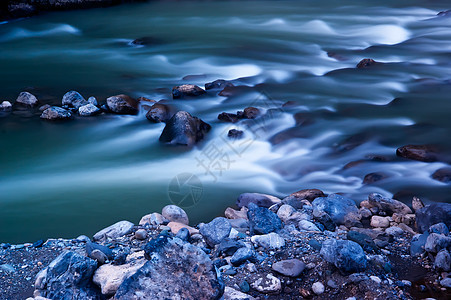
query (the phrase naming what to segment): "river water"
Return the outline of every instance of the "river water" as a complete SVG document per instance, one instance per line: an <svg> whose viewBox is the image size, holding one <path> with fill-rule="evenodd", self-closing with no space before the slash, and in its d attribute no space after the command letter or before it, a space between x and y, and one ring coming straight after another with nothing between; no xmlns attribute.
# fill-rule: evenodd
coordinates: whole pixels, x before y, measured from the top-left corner
<svg viewBox="0 0 451 300"><path fill-rule="evenodd" d="M0 98L13 102L20 91L27 90L36 95L41 103L60 104L64 92L76 90L86 97L95 96L102 103L109 96L121 93L158 100L165 99L175 109L188 111L212 125L213 129L204 141L191 149L161 145L157 140L165 124L152 124L145 119L145 108L136 116L106 115L57 123L41 121L37 111L16 110L0 116L0 241L18 243L49 237L75 237L81 234L89 235L123 218L137 223L142 215L159 210L165 205L175 203L185 207L193 223L209 220L233 204L241 192L260 192L283 196L303 188L318 188L328 193L340 192L359 202L373 191L407 201L416 194L426 201L451 201L450 185L430 178L435 170L447 166L445 162L427 163L396 158L396 148L408 144L433 144L444 153L450 153L451 49L451 16L436 16L438 12L451 8L448 1L334 1L323 1L152 2L89 10L53 13L0 24ZM202 85L219 78L232 80L237 87L228 98L211 91L206 97L190 100L171 100L171 87L185 83ZM222 123L217 120L218 113L240 110L253 105L266 113L264 118L234 124ZM367 57L385 63L365 69L355 69L356 63ZM226 138L229 128L245 129L245 137L237 142ZM387 178L370 184L363 184L364 175L381 171ZM146 37L149 43L141 46L131 45L132 40Z"/></svg>

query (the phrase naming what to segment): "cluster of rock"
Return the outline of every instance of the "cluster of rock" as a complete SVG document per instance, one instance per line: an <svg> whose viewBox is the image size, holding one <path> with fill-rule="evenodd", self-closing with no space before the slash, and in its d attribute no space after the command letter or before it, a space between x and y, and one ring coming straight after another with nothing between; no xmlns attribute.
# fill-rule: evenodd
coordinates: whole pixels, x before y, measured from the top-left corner
<svg viewBox="0 0 451 300"><path fill-rule="evenodd" d="M254 193L246 193L239 196L236 202L237 209L227 207L223 217L218 217L207 223L190 226L188 216L184 210L174 205L165 206L161 213L146 214L137 225L127 221L121 221L96 233L91 240L84 236L77 238L77 242L86 245L79 251L65 251L36 277L35 296L53 299L148 299L249 299L262 298L269 299L315 297L340 294L342 298L363 297L391 299L409 299L411 289L425 288L398 276L395 262L391 260L395 255L411 264L432 263L436 280L433 284L439 294L451 288L450 258L451 238L449 231L451 224L451 204L437 203L426 206L417 198L413 199L412 208L396 200L374 193L358 205L352 200L337 194L325 195L321 190L309 189L294 193L282 199L269 195Z"/></svg>

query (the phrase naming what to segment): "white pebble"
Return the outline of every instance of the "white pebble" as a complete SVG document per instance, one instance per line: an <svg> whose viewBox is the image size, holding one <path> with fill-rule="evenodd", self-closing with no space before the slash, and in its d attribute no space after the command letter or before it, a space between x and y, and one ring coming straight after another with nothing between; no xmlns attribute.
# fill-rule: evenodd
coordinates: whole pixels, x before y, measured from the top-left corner
<svg viewBox="0 0 451 300"><path fill-rule="evenodd" d="M315 294L319 295L323 293L324 293L325 288L323 284L320 282L316 282L312 285L312 289Z"/></svg>

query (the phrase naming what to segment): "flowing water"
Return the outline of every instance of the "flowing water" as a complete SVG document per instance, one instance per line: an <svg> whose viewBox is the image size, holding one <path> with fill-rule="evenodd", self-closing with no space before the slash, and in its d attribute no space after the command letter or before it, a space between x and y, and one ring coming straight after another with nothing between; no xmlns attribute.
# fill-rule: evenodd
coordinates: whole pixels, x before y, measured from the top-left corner
<svg viewBox="0 0 451 300"><path fill-rule="evenodd" d="M397 158L395 152L397 147L408 144L433 144L446 154L451 148L451 120L449 116L451 88L451 16L436 16L438 12L451 8L447 0L427 1L412 0L342 1L319 1L155 2L117 6L112 8L53 13L0 24L0 99L13 101L20 91L27 90L36 95L41 103L60 104L63 93L75 89L86 97L94 95L101 103L109 96L121 93L158 100L165 99L175 109L188 111L212 125L212 130L204 141L191 149L161 145L157 140L165 124L152 124L146 120L144 108L138 116L106 115L57 123L41 121L38 112L18 110L0 116L0 242L23 242L49 237L74 237L80 234L90 234L123 218L137 223L140 217L173 202L185 207L193 223L209 220L234 203L241 192L260 192L283 196L303 188L319 188L329 193L340 192L359 202L373 191L407 201L415 194L427 201L451 202L450 185L431 179L433 171L448 165L444 162L426 163ZM230 80L241 87L227 98L210 91L206 97L190 100L171 100L171 86L186 83L202 85L219 78ZM217 115L223 111L234 112L254 105L266 113L263 118L231 125L217 121ZM356 69L355 65L366 56L385 63L366 69ZM388 178L369 184L363 184L364 175L382 171ZM237 141L226 139L229 128L245 129L245 138ZM192 189L185 185L178 192L176 180L186 178L186 174L193 174ZM193 195L193 203L180 203L176 193ZM148 36L149 44L133 46L130 41Z"/></svg>

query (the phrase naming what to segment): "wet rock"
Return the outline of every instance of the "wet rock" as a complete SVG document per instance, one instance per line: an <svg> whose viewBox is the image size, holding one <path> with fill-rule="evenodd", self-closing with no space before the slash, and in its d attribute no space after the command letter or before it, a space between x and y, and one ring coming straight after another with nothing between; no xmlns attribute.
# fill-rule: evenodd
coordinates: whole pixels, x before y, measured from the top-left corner
<svg viewBox="0 0 451 300"><path fill-rule="evenodd" d="M134 236L135 236L136 239L140 240L144 240L146 239L148 235L146 230L144 229L140 229L136 231Z"/></svg>
<svg viewBox="0 0 451 300"><path fill-rule="evenodd" d="M432 253L438 253L440 250L445 249L451 247L451 238L441 234L431 233L427 238L426 243L424 247L427 252Z"/></svg>
<svg viewBox="0 0 451 300"><path fill-rule="evenodd" d="M243 131L235 129L232 129L228 131L228 137L231 138L237 139L242 138L242 137L244 133Z"/></svg>
<svg viewBox="0 0 451 300"><path fill-rule="evenodd" d="M426 162L432 162L437 161L437 154L432 146L426 145L406 145L401 147L396 150L396 155L405 158L413 160L421 161Z"/></svg>
<svg viewBox="0 0 451 300"><path fill-rule="evenodd" d="M69 91L63 96L62 101L62 105L65 106L74 107L72 108L78 109L83 106L89 104L89 103L82 95L75 91Z"/></svg>
<svg viewBox="0 0 451 300"><path fill-rule="evenodd" d="M332 194L326 197L318 197L312 202L314 213L317 212L316 214L323 212L327 213L331 218L337 225L344 225L347 219L352 219L360 217L357 207L354 201L348 198L341 196L337 194Z"/></svg>
<svg viewBox="0 0 451 300"><path fill-rule="evenodd" d="M250 119L254 119L260 115L261 113L259 109L254 107L246 107L243 112L238 112L237 115L239 118Z"/></svg>
<svg viewBox="0 0 451 300"><path fill-rule="evenodd" d="M438 270L442 270L446 272L447 272L451 271L451 258L450 253L445 249L441 249L443 250L440 250L435 259L434 263L434 267Z"/></svg>
<svg viewBox="0 0 451 300"><path fill-rule="evenodd" d="M170 115L170 111L168 106L164 104L158 103L154 103L146 114L146 118L150 121L156 123L165 122L169 120L171 116Z"/></svg>
<svg viewBox="0 0 451 300"><path fill-rule="evenodd" d="M249 203L248 206L249 209L247 213L248 218L250 226L250 230L251 234L266 234L272 232L279 231L282 227L282 223L278 216L273 212L264 207L260 207L253 203Z"/></svg>
<svg viewBox="0 0 451 300"><path fill-rule="evenodd" d="M162 42L160 39L153 37L148 36L144 37L138 38L130 42L131 45L134 46L144 46L157 45L161 43Z"/></svg>
<svg viewBox="0 0 451 300"><path fill-rule="evenodd" d="M52 299L100 299L100 293L91 281L91 279L97 267L97 261L73 252L67 251L61 254L54 260L50 264L47 268L38 273L35 284L35 296L40 296Z"/></svg>
<svg viewBox="0 0 451 300"><path fill-rule="evenodd" d="M426 245L427 238L429 234L426 232L427 233L419 234L417 235L412 238L410 245L410 255L412 256L416 256L420 255L425 251L424 249L425 243Z"/></svg>
<svg viewBox="0 0 451 300"><path fill-rule="evenodd" d="M251 241L261 247L268 249L277 249L281 248L285 246L285 239L276 233L273 232L268 234L262 235L256 235L251 237Z"/></svg>
<svg viewBox="0 0 451 300"><path fill-rule="evenodd" d="M255 193L242 193L238 198L236 202L236 205L240 208L244 206L248 208L250 203L256 204L257 206L264 207L268 208L275 204L281 203L281 199L277 198L277 197L265 194Z"/></svg>
<svg viewBox="0 0 451 300"><path fill-rule="evenodd" d="M428 230L430 226L439 223L444 223L449 229L451 226L451 204L447 203L434 203L416 211L415 215L417 227L420 233L422 233Z"/></svg>
<svg viewBox="0 0 451 300"><path fill-rule="evenodd" d="M130 233L132 231L134 224L128 221L123 220L125 221L120 221L98 232L93 236L93 240L98 241L102 241L108 238L115 239Z"/></svg>
<svg viewBox="0 0 451 300"><path fill-rule="evenodd" d="M361 246L353 241L329 239L322 243L322 247L320 253L323 258L328 262L334 264L341 272L345 273L352 273L366 270L367 263L367 259L363 250Z"/></svg>
<svg viewBox="0 0 451 300"><path fill-rule="evenodd" d="M271 274L266 274L266 276L262 275L255 280L251 285L254 289L262 293L274 293L280 291L282 287L281 285L281 281L277 278Z"/></svg>
<svg viewBox="0 0 451 300"><path fill-rule="evenodd" d="M213 264L208 255L198 247L182 241L179 239L168 239L164 242L160 242L156 247L148 247L146 253L149 260L134 274L126 279L119 287L114 297L119 300L128 299L218 299L222 296L224 288L222 283L218 278L217 273Z"/></svg>
<svg viewBox="0 0 451 300"><path fill-rule="evenodd" d="M72 116L71 112L62 108L54 106L53 106L43 111L40 117L41 119L52 120L63 120L70 119Z"/></svg>
<svg viewBox="0 0 451 300"><path fill-rule="evenodd" d="M144 226L147 224L152 225L156 225L167 224L169 221L160 214L158 213L151 213L153 214L149 214L142 217L139 223L139 225Z"/></svg>
<svg viewBox="0 0 451 300"><path fill-rule="evenodd" d="M224 300L254 300L255 298L242 292L236 290L230 287L228 287L226 286L224 290Z"/></svg>
<svg viewBox="0 0 451 300"><path fill-rule="evenodd" d="M21 92L16 100L16 103L27 106L32 107L36 106L38 103L38 99L32 94L28 92Z"/></svg>
<svg viewBox="0 0 451 300"><path fill-rule="evenodd" d="M189 220L188 216L185 211L181 208L175 205L166 205L162 210L162 216L166 219L170 221L176 222L188 225L189 224Z"/></svg>
<svg viewBox="0 0 451 300"><path fill-rule="evenodd" d="M251 261L253 260L255 256L255 252L251 249L247 247L243 247L241 248L240 248L235 252L231 258L230 262L235 266L238 266L246 262L247 261Z"/></svg>
<svg viewBox="0 0 451 300"><path fill-rule="evenodd" d="M299 229L302 231L320 231L320 229L313 223L309 221L305 220L301 220L298 224Z"/></svg>
<svg viewBox="0 0 451 300"><path fill-rule="evenodd" d="M181 99L187 97L197 97L207 93L206 92L206 91L195 85L189 84L173 87L172 92L173 99Z"/></svg>
<svg viewBox="0 0 451 300"><path fill-rule="evenodd" d="M415 212L420 209L424 207L425 206L421 200L421 199L417 197L413 197L412 202L412 207Z"/></svg>
<svg viewBox="0 0 451 300"><path fill-rule="evenodd" d="M296 198L301 200L303 199L307 199L308 201L312 201L319 197L325 197L325 195L321 190L317 189L305 189L298 191L291 194L288 196L296 197Z"/></svg>
<svg viewBox="0 0 451 300"><path fill-rule="evenodd" d="M94 97L92 96L88 98L88 103L93 104L91 105L97 106L98 104L97 99Z"/></svg>
<svg viewBox="0 0 451 300"><path fill-rule="evenodd" d="M97 115L101 113L101 110L94 105L90 103L87 104L80 107L79 106L78 112L80 116L92 116Z"/></svg>
<svg viewBox="0 0 451 300"><path fill-rule="evenodd" d="M210 247L214 247L216 244L220 244L223 240L229 236L232 227L229 221L225 218L221 217L217 217L210 222L201 226L200 229L200 233L204 238L206 242Z"/></svg>
<svg viewBox="0 0 451 300"><path fill-rule="evenodd" d="M116 292L118 288L122 283L125 279L136 273L136 271L144 265L146 261L145 259L140 259L138 260L134 260L126 264L118 265L111 265L109 264L100 266L95 272L93 278L93 282L101 288L102 294L108 297L113 296Z"/></svg>
<svg viewBox="0 0 451 300"><path fill-rule="evenodd" d="M238 116L235 114L223 112L218 115L218 120L225 122L234 123L238 122Z"/></svg>
<svg viewBox="0 0 451 300"><path fill-rule="evenodd" d="M273 263L272 267L272 271L273 270L283 275L291 277L296 277L300 276L300 275L305 268L306 264L301 261L297 259L289 259Z"/></svg>
<svg viewBox="0 0 451 300"><path fill-rule="evenodd" d="M364 68L367 68L374 65L379 64L375 60L367 58L363 59L356 65L356 68L360 69Z"/></svg>
<svg viewBox="0 0 451 300"><path fill-rule="evenodd" d="M324 285L320 282L316 282L312 285L312 289L313 291L316 295L320 295L324 293L325 289Z"/></svg>
<svg viewBox="0 0 451 300"><path fill-rule="evenodd" d="M113 96L106 99L106 104L109 110L114 113L119 114L132 115L136 115L138 112L138 101L127 95L121 94L119 95Z"/></svg>
<svg viewBox="0 0 451 300"><path fill-rule="evenodd" d="M366 175L365 176L363 180L363 184L371 184L378 181L388 178L388 175L384 173L380 172L373 172L375 173L370 173Z"/></svg>
<svg viewBox="0 0 451 300"><path fill-rule="evenodd" d="M221 79L219 79L212 82L210 82L205 84L205 88L206 90L219 89L223 89L227 87L231 87L235 86L229 81L228 81Z"/></svg>
<svg viewBox="0 0 451 300"><path fill-rule="evenodd" d="M451 168L449 167L444 167L446 168L441 168L437 170L433 173L431 177L436 180L439 181L446 183L447 183L451 182Z"/></svg>
<svg viewBox="0 0 451 300"><path fill-rule="evenodd" d="M12 109L12 104L8 101L3 101L2 103L1 101L0 108L0 112L11 111Z"/></svg>
<svg viewBox="0 0 451 300"><path fill-rule="evenodd" d="M438 223L429 227L428 232L430 233L434 233L447 235L449 234L449 230L445 224L443 223Z"/></svg>
<svg viewBox="0 0 451 300"><path fill-rule="evenodd" d="M191 115L187 112L183 111L179 111L167 122L165 127L159 139L163 143L183 145L191 146L203 139L206 134L211 128L211 126L200 119Z"/></svg>
<svg viewBox="0 0 451 300"><path fill-rule="evenodd" d="M390 222L388 218L386 217L376 216L372 216L371 221L371 226L374 227L386 228L390 226Z"/></svg>
<svg viewBox="0 0 451 300"><path fill-rule="evenodd" d="M377 251L378 249L372 238L366 234L351 230L347 234L348 241L349 240L358 243L363 249L364 251L368 252Z"/></svg>
<svg viewBox="0 0 451 300"><path fill-rule="evenodd" d="M314 211L313 213L316 220L322 224L325 228L326 230L334 232L336 228L336 224L328 214L322 211Z"/></svg>

